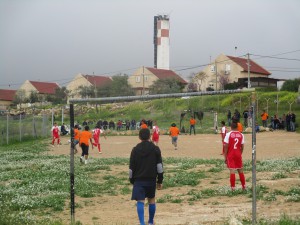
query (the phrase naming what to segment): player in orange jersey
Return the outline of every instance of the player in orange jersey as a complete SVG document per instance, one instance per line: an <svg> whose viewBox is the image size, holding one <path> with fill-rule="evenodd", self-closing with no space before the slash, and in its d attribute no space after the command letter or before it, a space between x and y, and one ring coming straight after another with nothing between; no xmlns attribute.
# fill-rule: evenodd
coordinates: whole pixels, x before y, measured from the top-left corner
<svg viewBox="0 0 300 225"><path fill-rule="evenodd" d="M89 140L93 149L92 137L92 133L89 130L89 126L85 126L85 130L80 133L79 139L79 143L82 149L82 156L81 154L80 162L87 164L88 163L89 149Z"/></svg>
<svg viewBox="0 0 300 225"><path fill-rule="evenodd" d="M194 135L196 135L195 128L196 121L194 117L192 116L191 115L190 122L190 136L193 129Z"/></svg>
<svg viewBox="0 0 300 225"><path fill-rule="evenodd" d="M178 136L180 133L179 129L177 128L175 123L172 123L170 129L169 127L169 132L172 139L172 144L174 145L175 149L176 150L177 150L177 146Z"/></svg>

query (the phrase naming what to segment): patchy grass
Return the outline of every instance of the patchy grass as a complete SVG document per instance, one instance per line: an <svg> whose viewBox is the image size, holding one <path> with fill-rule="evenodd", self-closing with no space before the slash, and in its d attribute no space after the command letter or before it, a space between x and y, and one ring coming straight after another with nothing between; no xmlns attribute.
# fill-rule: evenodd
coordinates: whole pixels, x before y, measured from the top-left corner
<svg viewBox="0 0 300 225"><path fill-rule="evenodd" d="M69 171L70 167L70 158L66 156L55 156L45 154L45 144L41 141L36 141L8 146L1 148L0 155L0 224L30 224L63 225L62 221L53 216L69 207L66 203L69 199L70 177ZM156 200L160 203L187 204L206 199L222 196L230 198L243 195L248 198L252 197L251 186L245 191L238 189L234 192L227 186L223 186L214 180L215 173L220 173L225 169L223 160L212 159L166 158L164 162L165 170L164 189L171 190ZM78 155L75 159L75 194L80 197L89 199L98 196L113 196L130 195L131 189L128 179L128 158L104 158L94 159L87 165L80 165ZM257 171L273 173L272 180L287 178L291 172L299 170L300 157L286 160L269 160L257 162ZM258 200L268 202L277 201L278 196L284 196L284 200L288 202L300 202L300 188L292 185L289 190L270 190L267 185L258 184L256 188L256 195ZM114 166L124 166L124 171L114 173ZM207 188L199 187L203 182L216 185ZM245 160L245 171L251 171L250 162ZM185 187L180 194L170 191L179 187ZM76 204L75 208L82 208L91 202ZM222 204L214 199L211 204L215 205ZM282 225L290 218L284 217ZM209 168L206 172L198 168ZM97 223L97 216L92 219ZM81 224L79 220L76 224ZM263 222L260 224L268 224Z"/></svg>

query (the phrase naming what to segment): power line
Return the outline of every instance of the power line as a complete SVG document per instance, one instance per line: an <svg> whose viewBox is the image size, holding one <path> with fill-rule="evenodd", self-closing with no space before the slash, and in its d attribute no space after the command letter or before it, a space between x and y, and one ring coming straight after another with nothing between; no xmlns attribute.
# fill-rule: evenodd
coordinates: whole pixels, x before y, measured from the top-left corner
<svg viewBox="0 0 300 225"><path fill-rule="evenodd" d="M257 56L258 56L262 58L271 58L276 59L287 60L296 61L300 61L300 59L286 58L279 57L269 56L265 56L253 54L250 55Z"/></svg>

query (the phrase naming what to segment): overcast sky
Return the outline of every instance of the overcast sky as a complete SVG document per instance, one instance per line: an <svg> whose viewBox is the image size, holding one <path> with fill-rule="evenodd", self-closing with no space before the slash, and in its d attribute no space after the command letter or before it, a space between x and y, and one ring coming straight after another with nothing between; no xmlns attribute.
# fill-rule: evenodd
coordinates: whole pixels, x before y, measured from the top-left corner
<svg viewBox="0 0 300 225"><path fill-rule="evenodd" d="M56 82L64 86L79 73L111 76L120 73L132 74L138 67L143 66L153 67L154 62L153 31L153 16L160 14L170 14L170 68L187 78L191 72L198 72L203 69L202 65L206 64L222 53L233 56L240 56L250 53L253 60L271 72L273 78L292 79L300 77L300 0L295 0L0 0L0 89L16 89L27 80ZM277 58L261 57L261 56L271 56ZM200 66L192 69L186 68Z"/></svg>

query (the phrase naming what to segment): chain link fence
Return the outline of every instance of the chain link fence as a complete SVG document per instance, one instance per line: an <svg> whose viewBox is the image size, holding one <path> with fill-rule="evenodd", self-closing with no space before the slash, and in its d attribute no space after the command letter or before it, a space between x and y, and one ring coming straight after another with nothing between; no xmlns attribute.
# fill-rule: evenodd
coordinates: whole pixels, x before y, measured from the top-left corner
<svg viewBox="0 0 300 225"><path fill-rule="evenodd" d="M29 115L22 114L18 115L4 115L0 116L0 128L1 134L0 141L0 145L9 144L15 142L22 142L22 141L30 138L47 137L51 136L51 121L49 121L49 115Z"/></svg>

